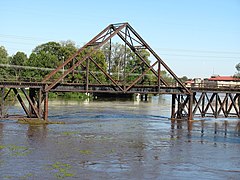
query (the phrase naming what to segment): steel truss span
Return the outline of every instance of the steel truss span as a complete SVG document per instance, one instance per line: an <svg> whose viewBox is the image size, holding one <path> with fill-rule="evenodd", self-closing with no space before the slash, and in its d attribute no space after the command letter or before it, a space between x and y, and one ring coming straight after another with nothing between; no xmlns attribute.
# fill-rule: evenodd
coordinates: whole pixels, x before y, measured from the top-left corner
<svg viewBox="0 0 240 180"><path fill-rule="evenodd" d="M239 89L235 89L227 93L224 99L221 99L217 92L222 92L219 88L212 96L208 96L208 91L204 94L203 92L199 97L197 92L204 91L204 89L191 89L186 87L177 76L160 57L146 42L129 23L120 23L116 24L111 24L104 29L54 70L48 68L51 72L40 81L29 82L23 81L4 81L0 82L1 94L1 104L0 109L2 118L9 116L4 111L4 104L7 100L9 94L12 90L28 118L37 118L47 121L48 117L48 96L49 92L72 92L95 93L136 94L172 94L172 111L171 118L186 118L190 120L197 115L204 117L210 114L217 118L221 115L228 117L232 115L239 117L239 103ZM110 65L112 62L111 55L105 60L109 62L108 69L102 67L101 63L97 62L93 55L101 48L105 45L109 46L110 55L112 48L112 43L115 38L122 42L125 48L125 52L123 65L121 73L121 79L117 78L115 74L111 72ZM126 69L126 55L128 49L138 58L139 62L135 62L135 66L130 69ZM168 82L161 73L162 70L165 70L173 80L173 84ZM140 52L144 49L151 55L152 62L148 62L144 55ZM73 78L81 76L81 80L69 82L69 77ZM106 80L103 83L99 77L101 74ZM145 81L147 76L151 76L152 81ZM142 69L140 73L136 69ZM215 101L216 107L213 104Z"/></svg>

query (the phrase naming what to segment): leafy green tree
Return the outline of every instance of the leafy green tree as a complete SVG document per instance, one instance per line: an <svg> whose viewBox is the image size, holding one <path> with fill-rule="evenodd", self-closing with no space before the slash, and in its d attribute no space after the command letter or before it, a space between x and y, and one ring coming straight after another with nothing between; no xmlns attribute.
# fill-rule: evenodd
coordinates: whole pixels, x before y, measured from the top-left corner
<svg viewBox="0 0 240 180"><path fill-rule="evenodd" d="M234 67L237 69L237 73L233 76L240 78L240 63L239 63Z"/></svg>
<svg viewBox="0 0 240 180"><path fill-rule="evenodd" d="M105 83L106 81L106 77L98 67L93 63L96 62L106 73L107 69L107 66L104 54L103 53L101 50L97 50L96 52L91 55L91 57L93 60L95 62L93 62L89 59L85 61L79 66L75 69L74 73L69 74L67 77L69 82L82 83L86 83L87 77L87 67L89 67L89 72L88 78L89 82L94 83L99 83L97 82ZM81 54L77 56L76 60L80 60L85 57L85 55L91 52L93 50L89 48L90 49L85 49Z"/></svg>
<svg viewBox="0 0 240 180"><path fill-rule="evenodd" d="M20 66L24 66L28 59L26 54L23 52L18 52L10 58L10 64L13 65ZM20 76L22 78L23 78L22 73L26 70L22 67L13 67L12 69L11 67L10 74L14 76L15 76L16 80L18 80Z"/></svg>
<svg viewBox="0 0 240 180"><path fill-rule="evenodd" d="M7 51L4 46L0 46L0 63L3 64L8 64L9 63L8 60L8 55Z"/></svg>
<svg viewBox="0 0 240 180"><path fill-rule="evenodd" d="M32 66L37 67L40 69L38 70L28 70L25 75L30 78L35 79L39 81L49 73L51 71L44 70L44 68L48 68L53 69L57 68L58 66L66 60L74 53L78 50L77 49L72 41L64 41L60 43L54 42L50 42L42 44L38 46L34 49L27 62L26 63L27 66ZM55 77L60 76L59 72Z"/></svg>
<svg viewBox="0 0 240 180"><path fill-rule="evenodd" d="M181 82L184 82L188 80L188 77L186 76L184 76L180 78Z"/></svg>
<svg viewBox="0 0 240 180"><path fill-rule="evenodd" d="M126 72L131 72L129 77L127 77L129 81L130 80L131 81L135 79L147 70L148 68L144 62L136 55L132 52L127 56L129 57L128 60L126 68L127 68ZM151 83L152 80L153 82L154 77L152 72L149 70L145 76L143 76L140 82L140 84L142 84L147 83L147 84ZM138 50L138 52L145 61L150 65L150 59L149 61L150 54L147 50L141 49L143 50ZM131 70L135 69L134 70L134 71Z"/></svg>
<svg viewBox="0 0 240 180"><path fill-rule="evenodd" d="M4 48L6 47L0 46L0 64L9 64L9 60L7 50ZM0 77L1 79L5 79L8 78L9 72L8 73L9 69L9 68L2 66L0 68Z"/></svg>
<svg viewBox="0 0 240 180"><path fill-rule="evenodd" d="M175 81L170 74L167 74L169 73L165 70L162 70L161 72L161 76L166 82L170 84L175 83Z"/></svg>
<svg viewBox="0 0 240 180"><path fill-rule="evenodd" d="M235 66L239 74L240 70L240 63L239 63Z"/></svg>
<svg viewBox="0 0 240 180"><path fill-rule="evenodd" d="M26 71L24 75L25 75L26 79L27 78L31 81L41 81L42 78L50 72L43 69L48 68L55 68L58 62L57 58L56 56L44 51L41 51L37 53L32 53L29 58L27 62L26 63L27 66L31 66L39 68L39 69L34 70L32 69Z"/></svg>
<svg viewBox="0 0 240 180"><path fill-rule="evenodd" d="M135 55L135 53L131 51L129 47L125 48L124 44L116 43L112 43L111 46L111 52L109 43L105 45L104 45L102 49L101 49L105 55L108 67L109 72L115 80L122 81L126 80L130 83L142 74L147 68L147 67L144 63L143 64L141 59ZM138 50L138 52L143 58L146 62L150 64L150 59L149 61L150 54L148 51L141 49L143 50ZM150 70L142 79L140 83L148 82L152 79L152 74Z"/></svg>
<svg viewBox="0 0 240 180"><path fill-rule="evenodd" d="M111 46L111 51L110 48L110 44L108 43L101 48L106 58L106 62L108 66L108 71L112 76L114 79L119 81L123 78L124 68L126 64L125 48L125 46L119 43L112 43Z"/></svg>
<svg viewBox="0 0 240 180"><path fill-rule="evenodd" d="M97 82L97 79L102 83L106 82L106 77L96 65L90 61L89 66L89 68L97 78L96 80L94 77L95 76L89 76L89 78L90 82L95 83ZM96 51L92 56L92 58L106 73L107 69L107 64L104 53L100 50Z"/></svg>

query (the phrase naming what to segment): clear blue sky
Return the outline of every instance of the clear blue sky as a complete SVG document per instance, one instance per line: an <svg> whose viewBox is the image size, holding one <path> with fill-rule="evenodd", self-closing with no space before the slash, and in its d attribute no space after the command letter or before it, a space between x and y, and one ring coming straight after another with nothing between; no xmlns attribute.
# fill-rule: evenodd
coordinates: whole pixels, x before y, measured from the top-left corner
<svg viewBox="0 0 240 180"><path fill-rule="evenodd" d="M107 0L46 0L0 0L0 44L8 50L8 54L12 55L19 51L27 52L28 56L36 46L49 41L73 40L79 47L90 40L104 28L111 23L124 22L129 22L133 27L170 67L179 76L185 75L189 77L208 77L213 74L226 75L232 75L236 72L235 65L240 62L240 0L134 0L123 0L119 1Z"/></svg>

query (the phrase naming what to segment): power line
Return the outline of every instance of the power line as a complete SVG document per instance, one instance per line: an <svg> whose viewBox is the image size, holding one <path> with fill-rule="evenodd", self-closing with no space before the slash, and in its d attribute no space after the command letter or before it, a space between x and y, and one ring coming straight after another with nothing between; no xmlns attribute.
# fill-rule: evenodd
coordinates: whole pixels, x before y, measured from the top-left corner
<svg viewBox="0 0 240 180"><path fill-rule="evenodd" d="M27 66L14 65L6 64L0 64L0 67L6 67L10 68L13 67L11 68L22 69L27 69L38 70L49 71L56 70L53 68L43 68L39 67Z"/></svg>
<svg viewBox="0 0 240 180"><path fill-rule="evenodd" d="M199 50L187 49L183 49L167 48L154 47L152 48L157 49L165 51L175 51L179 52L179 51L183 52L184 50L184 52L201 53L212 53L229 54L240 54L240 52L234 51L225 51L209 50ZM22 36L16 35L4 34L0 34L0 37L9 38L11 38L23 40L39 40L50 41L52 40L42 37L38 37ZM0 41L3 42L14 43L18 43L20 42L6 41ZM86 42L80 42L82 44Z"/></svg>
<svg viewBox="0 0 240 180"><path fill-rule="evenodd" d="M14 35L4 34L0 34L0 37L7 38L11 38L23 40L48 40L50 39L39 37L34 37L24 36Z"/></svg>
<svg viewBox="0 0 240 180"><path fill-rule="evenodd" d="M155 48L157 49L167 51L179 51L195 53L211 53L216 54L214 53L219 54L239 54L240 56L240 52L232 51L221 51L211 50L213 51L205 50L200 50L184 49L180 49L164 48Z"/></svg>
<svg viewBox="0 0 240 180"><path fill-rule="evenodd" d="M239 59L240 57L233 57L219 56L209 56L205 55L207 56L201 55L193 55L179 54L163 54L165 53L159 55L173 56L180 57L187 57L202 58L219 58L223 59L221 58L226 59Z"/></svg>

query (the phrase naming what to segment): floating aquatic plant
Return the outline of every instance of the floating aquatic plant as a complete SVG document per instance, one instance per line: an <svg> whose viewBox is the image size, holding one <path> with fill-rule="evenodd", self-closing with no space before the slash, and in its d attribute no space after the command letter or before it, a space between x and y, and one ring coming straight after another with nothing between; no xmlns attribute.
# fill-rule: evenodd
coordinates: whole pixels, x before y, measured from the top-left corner
<svg viewBox="0 0 240 180"><path fill-rule="evenodd" d="M80 153L86 155L92 154L92 151L90 150L79 150Z"/></svg>
<svg viewBox="0 0 240 180"><path fill-rule="evenodd" d="M26 146L10 145L1 145L0 148L0 150L5 149L7 153L11 155L12 156L25 156L31 153L33 151L31 150L27 147Z"/></svg>
<svg viewBox="0 0 240 180"><path fill-rule="evenodd" d="M50 166L49 170L54 171L54 176L59 179L63 179L67 177L72 177L75 175L69 171L72 169L72 166L69 164L61 162L57 162L55 163L48 166Z"/></svg>

